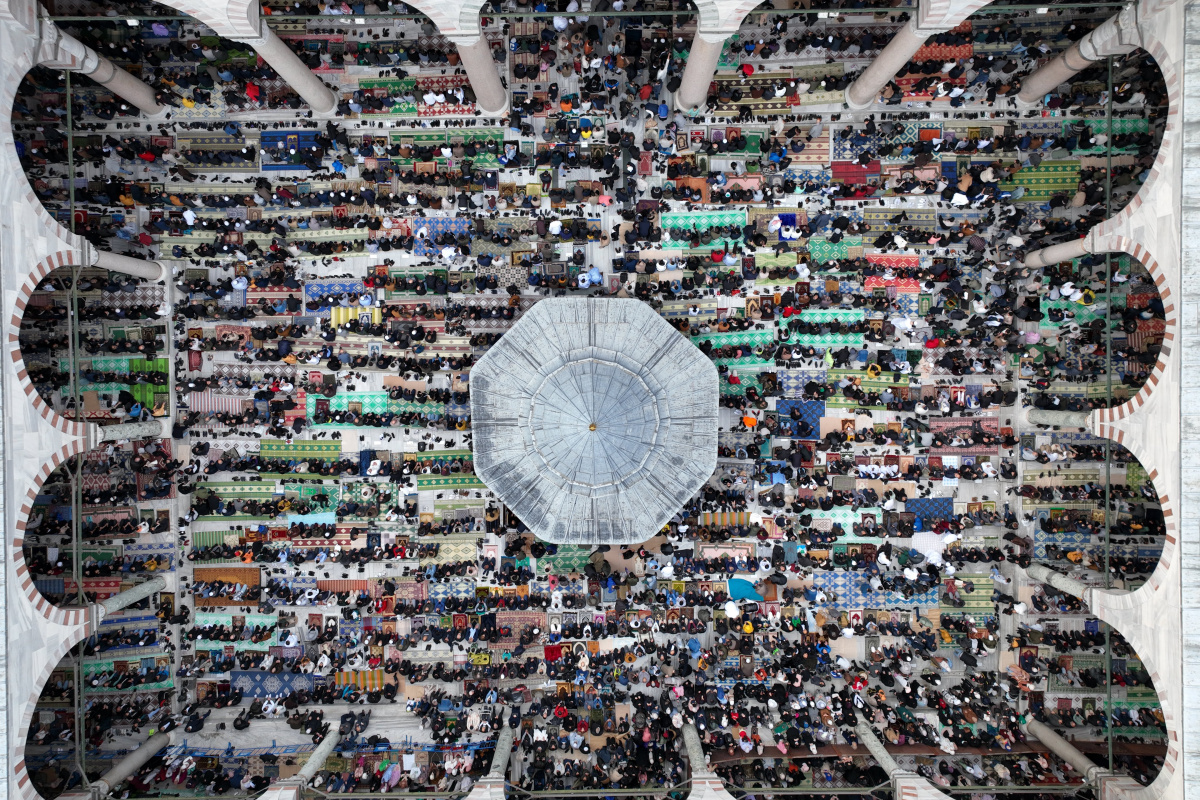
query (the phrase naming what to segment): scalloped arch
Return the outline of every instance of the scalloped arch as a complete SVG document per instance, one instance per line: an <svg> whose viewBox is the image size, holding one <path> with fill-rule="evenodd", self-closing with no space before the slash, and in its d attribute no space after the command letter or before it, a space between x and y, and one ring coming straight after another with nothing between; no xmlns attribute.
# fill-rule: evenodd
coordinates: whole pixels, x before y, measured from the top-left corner
<svg viewBox="0 0 1200 800"><path fill-rule="evenodd" d="M20 735L19 739L12 747L13 764L12 769L14 780L11 785L15 786L15 795L23 800L44 800L39 792L35 789L24 758L27 733L32 722L36 707L36 697L33 702L26 702L18 722L17 729ZM68 655L72 648L85 638L87 627L79 624L56 647L47 661L47 666L34 682L38 699L47 682L62 659Z"/></svg>
<svg viewBox="0 0 1200 800"><path fill-rule="evenodd" d="M70 420L56 412L38 393L29 378L19 345L19 336L22 317L34 290L41 281L54 270L66 266L80 264L79 251L65 250L51 255L36 264L19 291L14 306L14 312L8 323L7 332L8 348L16 370L17 377L26 396L42 418L58 430L73 436L86 436L91 423Z"/></svg>
<svg viewBox="0 0 1200 800"><path fill-rule="evenodd" d="M81 454L87 450L84 439L78 439L63 446L52 454L33 478L33 485L28 488L14 522L15 531L11 541L13 565L21 593L29 600L35 611L51 623L66 626L76 626L99 619L95 605L67 607L57 606L42 595L35 584L24 557L24 537L33 505L41 487L55 470L73 456Z"/></svg>

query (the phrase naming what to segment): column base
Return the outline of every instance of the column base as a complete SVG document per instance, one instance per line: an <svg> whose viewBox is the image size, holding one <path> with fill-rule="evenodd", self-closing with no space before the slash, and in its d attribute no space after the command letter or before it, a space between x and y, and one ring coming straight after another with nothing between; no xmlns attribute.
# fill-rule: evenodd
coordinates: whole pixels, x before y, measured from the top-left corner
<svg viewBox="0 0 1200 800"><path fill-rule="evenodd" d="M499 110L491 111L487 110L476 104L476 111L478 111L480 116L487 117L506 118L510 112L511 107L506 91L506 100Z"/></svg>
<svg viewBox="0 0 1200 800"><path fill-rule="evenodd" d="M877 97L862 103L858 103L852 100L850 94L850 87L846 88L843 101L848 108L854 111L864 111L872 108L876 105L878 101Z"/></svg>
<svg viewBox="0 0 1200 800"><path fill-rule="evenodd" d="M1025 100L1019 94L1011 99L1014 100L1016 109L1021 112L1024 112L1035 109L1041 109L1041 104L1040 99L1030 100Z"/></svg>
<svg viewBox="0 0 1200 800"><path fill-rule="evenodd" d="M503 779L488 777L484 777L477 782L466 796L465 800L505 800L505 782Z"/></svg>

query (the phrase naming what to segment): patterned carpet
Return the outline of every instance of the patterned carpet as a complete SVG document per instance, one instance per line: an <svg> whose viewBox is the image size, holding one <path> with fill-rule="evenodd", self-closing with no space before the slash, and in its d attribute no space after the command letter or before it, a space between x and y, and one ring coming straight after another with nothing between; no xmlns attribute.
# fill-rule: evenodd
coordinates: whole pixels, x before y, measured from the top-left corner
<svg viewBox="0 0 1200 800"><path fill-rule="evenodd" d="M827 593L836 593L837 599L827 603L827 607L838 610L883 609L909 608L913 607L934 608L938 606L938 593L935 588L908 598L897 592L875 592L868 589L864 592L865 579L860 575L819 571L813 574L813 585Z"/></svg>
<svg viewBox="0 0 1200 800"><path fill-rule="evenodd" d="M1080 169L1078 160L1071 161L1043 161L1037 168L1026 168L1016 173L1013 181L999 184L1002 191L1011 191L1020 186L1027 190L1022 200L1028 202L1046 201L1055 195L1066 192L1072 195L1076 192L1079 181Z"/></svg>
<svg viewBox="0 0 1200 800"><path fill-rule="evenodd" d="M260 453L263 457L270 458L289 459L312 458L335 459L340 457L341 451L341 440L296 440L289 444L286 440L263 439L260 443Z"/></svg>

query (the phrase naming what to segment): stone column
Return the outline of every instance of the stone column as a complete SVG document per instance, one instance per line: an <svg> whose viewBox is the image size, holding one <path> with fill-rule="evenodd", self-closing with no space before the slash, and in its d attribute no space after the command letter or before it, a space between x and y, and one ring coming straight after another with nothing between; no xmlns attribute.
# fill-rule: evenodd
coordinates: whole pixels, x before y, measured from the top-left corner
<svg viewBox="0 0 1200 800"><path fill-rule="evenodd" d="M448 37L456 45L462 67L466 73L471 87L475 95L477 108L488 114L498 114L507 108L508 96L500 77L497 64L492 55L492 50L484 36L471 34L464 36L452 36Z"/></svg>
<svg viewBox="0 0 1200 800"><path fill-rule="evenodd" d="M91 784L89 788L99 797L104 797L111 793L114 787L133 775L163 748L171 744L171 734L160 732L151 737L137 749L127 755L107 772L97 781Z"/></svg>
<svg viewBox="0 0 1200 800"><path fill-rule="evenodd" d="M703 111L718 64L721 53L731 33L698 31L691 45L679 89L675 94L676 106L686 113L694 114Z"/></svg>
<svg viewBox="0 0 1200 800"><path fill-rule="evenodd" d="M256 39L236 39L253 47L259 56L272 67L279 76L291 86L315 114L331 114L336 110L337 100L332 90L317 76L308 67L274 32L267 24L264 19L260 23L260 37Z"/></svg>
<svg viewBox="0 0 1200 800"><path fill-rule="evenodd" d="M1092 64L1109 56L1124 55L1142 46L1143 42L1141 32L1137 24L1136 4L1129 4L1119 13L1105 21L1053 60L1036 71L1024 80L1017 100L1026 103L1037 103L1046 94Z"/></svg>
<svg viewBox="0 0 1200 800"><path fill-rule="evenodd" d="M488 774L482 778L472 787L465 800L505 800L507 777L507 767L512 751L515 732L507 723L503 723L497 738L492 761Z"/></svg>
<svg viewBox="0 0 1200 800"><path fill-rule="evenodd" d="M1059 757L1085 778L1087 782L1092 783L1102 774L1108 773L1105 769L1096 764L1089 758L1051 728L1038 720L1030 718L1024 725L1025 731L1039 741L1049 750Z"/></svg>
<svg viewBox="0 0 1200 800"><path fill-rule="evenodd" d="M1026 573L1031 579L1050 586L1082 600L1090 605L1090 596L1091 588L1079 580L1067 576L1041 564L1033 564L1026 568Z"/></svg>
<svg viewBox="0 0 1200 800"><path fill-rule="evenodd" d="M723 781L709 769L697 729L691 722L683 725L681 731L684 749L689 760L691 790L688 800L733 800L732 796L724 786Z"/></svg>
<svg viewBox="0 0 1200 800"><path fill-rule="evenodd" d="M1088 236L1036 250L1026 255L1024 261L1025 266L1033 268L1040 268L1081 257L1091 252L1091 237Z"/></svg>
<svg viewBox="0 0 1200 800"><path fill-rule="evenodd" d="M38 53L38 63L48 67L78 72L89 77L146 114L152 116L158 115L165 110L164 106L156 102L154 89L144 82L133 76L59 28L50 19L43 17L40 21L40 39Z"/></svg>
<svg viewBox="0 0 1200 800"><path fill-rule="evenodd" d="M314 777L319 770L323 767L327 759L333 752L341 737L335 730L331 730L323 739L298 772L293 777L305 784Z"/></svg>
<svg viewBox="0 0 1200 800"><path fill-rule="evenodd" d="M893 796L905 798L909 800L944 800L946 795L934 787L919 774L902 769L892 756L866 719L859 719L855 729L859 741L865 745L869 753L885 771L890 779Z"/></svg>
<svg viewBox="0 0 1200 800"><path fill-rule="evenodd" d="M1090 412L1086 411L1060 411L1031 408L1026 410L1026 422L1035 425L1043 425L1067 428L1088 428Z"/></svg>
<svg viewBox="0 0 1200 800"><path fill-rule="evenodd" d="M164 590L167 586L164 578L159 576L120 593L98 603L105 615L111 614Z"/></svg>
<svg viewBox="0 0 1200 800"><path fill-rule="evenodd" d="M163 434L163 426L159 420L148 420L148 421L119 424L100 427L95 435L95 441L89 446L94 447L101 443L118 441L124 439L134 440L152 438L160 438Z"/></svg>
<svg viewBox="0 0 1200 800"><path fill-rule="evenodd" d="M148 261L93 248L91 265L105 269L126 274L156 282L164 279L166 272L162 264L156 261Z"/></svg>
<svg viewBox="0 0 1200 800"><path fill-rule="evenodd" d="M855 730L859 740L864 744L871 755L887 773L890 777L901 771L898 764L887 750L885 745L878 737L866 719L858 721Z"/></svg>
<svg viewBox="0 0 1200 800"><path fill-rule="evenodd" d="M864 109L874 104L879 94L886 85L923 45L929 37L942 32L947 29L924 29L919 27L914 15L908 22L899 28L889 43L870 64L846 90L845 102L853 109Z"/></svg>

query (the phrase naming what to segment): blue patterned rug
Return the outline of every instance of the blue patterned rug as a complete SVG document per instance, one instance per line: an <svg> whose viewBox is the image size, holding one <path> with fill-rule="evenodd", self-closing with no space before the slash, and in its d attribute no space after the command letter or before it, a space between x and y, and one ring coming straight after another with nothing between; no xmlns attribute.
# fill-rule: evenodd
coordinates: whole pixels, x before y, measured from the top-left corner
<svg viewBox="0 0 1200 800"><path fill-rule="evenodd" d="M421 256L432 256L439 253L441 246L433 244L433 240L443 233L448 231L457 236L470 233L471 219L457 217L455 218L424 218L413 220L413 231L423 227L428 228L428 238L417 240L414 247L414 254Z"/></svg>
<svg viewBox="0 0 1200 800"><path fill-rule="evenodd" d="M230 672L230 688L241 690L247 696L254 697L277 696L295 691L311 691L313 687L311 676L303 674L280 673L274 674L259 670L244 671L234 670Z"/></svg>
<svg viewBox="0 0 1200 800"><path fill-rule="evenodd" d="M820 420L825 414L826 407L824 401L808 401L796 399L779 399L776 406L779 416L779 425L781 431L790 436L796 436L799 426L791 416L792 409L798 409L800 414L800 420L812 426L812 431L809 438L819 438Z"/></svg>
<svg viewBox="0 0 1200 800"><path fill-rule="evenodd" d="M327 281L325 282L307 282L304 287L304 298L306 303L317 300L326 295L347 293L362 294L364 285L359 281ZM325 315L329 314L330 306L321 306L317 312L307 311L311 314L315 313Z"/></svg>
<svg viewBox="0 0 1200 800"><path fill-rule="evenodd" d="M837 593L838 600L825 605L836 610L867 609L889 609L918 607L936 607L938 603L938 594L936 588L932 588L926 592L907 598L897 592L876 592L863 590L867 579L859 573L831 572L822 572L814 573L813 582L817 588Z"/></svg>
<svg viewBox="0 0 1200 800"><path fill-rule="evenodd" d="M914 514L923 520L925 530L930 529L932 523L943 520L950 520L954 517L953 498L945 497L933 497L929 498L909 498L905 504L905 510Z"/></svg>
<svg viewBox="0 0 1200 800"><path fill-rule="evenodd" d="M823 384L827 378L827 371L818 369L811 370L799 369L785 369L777 371L778 378L785 397L797 398L802 395L805 384L811 381Z"/></svg>

